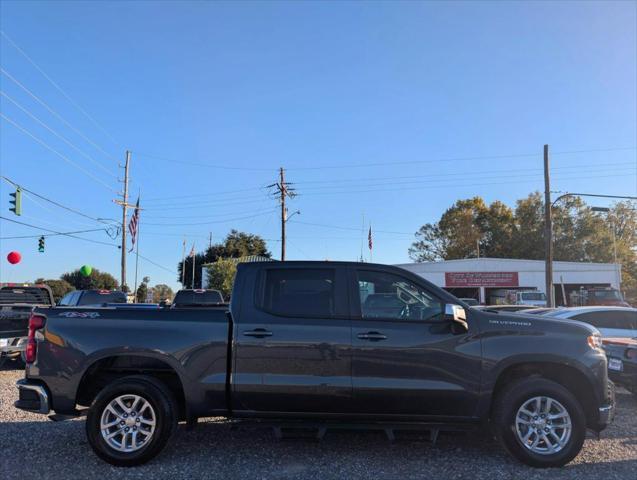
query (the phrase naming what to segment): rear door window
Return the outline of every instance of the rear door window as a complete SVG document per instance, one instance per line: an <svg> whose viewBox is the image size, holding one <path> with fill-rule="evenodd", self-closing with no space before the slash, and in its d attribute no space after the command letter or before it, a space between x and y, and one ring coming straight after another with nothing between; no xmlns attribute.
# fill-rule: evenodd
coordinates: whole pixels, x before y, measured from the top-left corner
<svg viewBox="0 0 637 480"><path fill-rule="evenodd" d="M336 302L335 269L287 269L268 269L264 271L262 279L262 289L261 297L257 301L258 307L272 314L284 316L317 317L331 317L337 314Z"/></svg>

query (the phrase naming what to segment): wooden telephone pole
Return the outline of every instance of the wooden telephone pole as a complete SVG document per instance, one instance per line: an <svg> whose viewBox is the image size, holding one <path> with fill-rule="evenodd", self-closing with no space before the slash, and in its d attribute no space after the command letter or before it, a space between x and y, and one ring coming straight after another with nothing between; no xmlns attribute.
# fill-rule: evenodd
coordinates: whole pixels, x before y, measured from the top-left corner
<svg viewBox="0 0 637 480"><path fill-rule="evenodd" d="M129 167L131 155L130 151L126 151L126 158L124 168L124 178L123 183L124 187L122 196L122 200L115 200L115 203L122 206L122 223L121 230L122 234L121 253L121 289L124 290L126 283L126 251L127 245L126 241L127 237L127 227L126 222L127 218L128 198L129 171Z"/></svg>
<svg viewBox="0 0 637 480"><path fill-rule="evenodd" d="M547 303L547 307L555 307L554 291L553 284L553 238L552 215L552 208L550 190L550 176L549 153L549 145L544 145L544 168L545 198L545 284Z"/></svg>
<svg viewBox="0 0 637 480"><path fill-rule="evenodd" d="M269 185L268 188L274 187L276 189L274 196L279 199L281 211L281 261L285 261L286 251L286 223L288 219L286 203L286 197L292 198L296 196L295 188L290 187L291 183L285 181L285 170L281 167L279 170L279 182ZM294 212L293 214L301 212Z"/></svg>

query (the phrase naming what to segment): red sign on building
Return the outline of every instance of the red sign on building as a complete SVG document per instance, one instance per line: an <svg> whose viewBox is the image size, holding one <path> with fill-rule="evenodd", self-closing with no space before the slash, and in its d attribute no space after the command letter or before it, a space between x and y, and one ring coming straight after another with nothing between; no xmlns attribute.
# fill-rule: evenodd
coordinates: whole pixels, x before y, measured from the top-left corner
<svg viewBox="0 0 637 480"><path fill-rule="evenodd" d="M519 286L518 272L445 272L445 287L515 287Z"/></svg>

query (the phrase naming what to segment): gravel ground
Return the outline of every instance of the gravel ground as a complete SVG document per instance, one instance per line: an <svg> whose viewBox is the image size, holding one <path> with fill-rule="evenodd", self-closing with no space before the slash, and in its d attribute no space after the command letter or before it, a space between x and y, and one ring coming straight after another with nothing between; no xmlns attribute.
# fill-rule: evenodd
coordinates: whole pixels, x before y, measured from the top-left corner
<svg viewBox="0 0 637 480"><path fill-rule="evenodd" d="M219 419L201 419L196 429L188 430L182 424L169 446L158 458L146 465L126 470L115 468L101 461L92 452L85 439L83 419L54 423L43 416L24 412L12 407L16 397L15 381L23 376L22 370L0 370L0 477L8 479L39 478L122 478L202 478L243 479L296 478L346 479L361 478L399 479L414 478L458 479L548 479L548 472L524 466L509 458L491 438L474 434L441 434L435 447L423 436L410 437L391 444L379 432L328 432L322 442L306 440L290 440L276 441L270 429L235 428ZM614 425L602 433L602 441L587 440L581 454L568 466L550 471L551 479L637 479L637 399L620 388L617 395L618 411Z"/></svg>

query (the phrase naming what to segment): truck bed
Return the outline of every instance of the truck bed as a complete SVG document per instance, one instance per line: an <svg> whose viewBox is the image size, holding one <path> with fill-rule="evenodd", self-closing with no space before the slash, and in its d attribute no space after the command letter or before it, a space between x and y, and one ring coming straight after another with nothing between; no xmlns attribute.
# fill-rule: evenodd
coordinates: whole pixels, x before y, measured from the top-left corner
<svg viewBox="0 0 637 480"><path fill-rule="evenodd" d="M36 309L35 313L46 316L46 336L38 347L38 363L31 372L27 368L27 378L32 374L36 376L59 377L47 384L53 397L57 399L56 411L72 413L75 407L75 397L83 377L91 368L108 363L108 367L114 371L128 371L132 373L149 365L158 370L165 368L177 372L185 394L195 400L193 404L202 406L197 415L209 414L204 405L211 406L213 411L224 411L226 407L226 392L227 356L230 316L227 308L148 309L60 307L57 308ZM60 365L73 366L63 378L58 375ZM123 360L127 351L134 352L137 360L133 362ZM140 365L139 357L143 359L144 365Z"/></svg>

